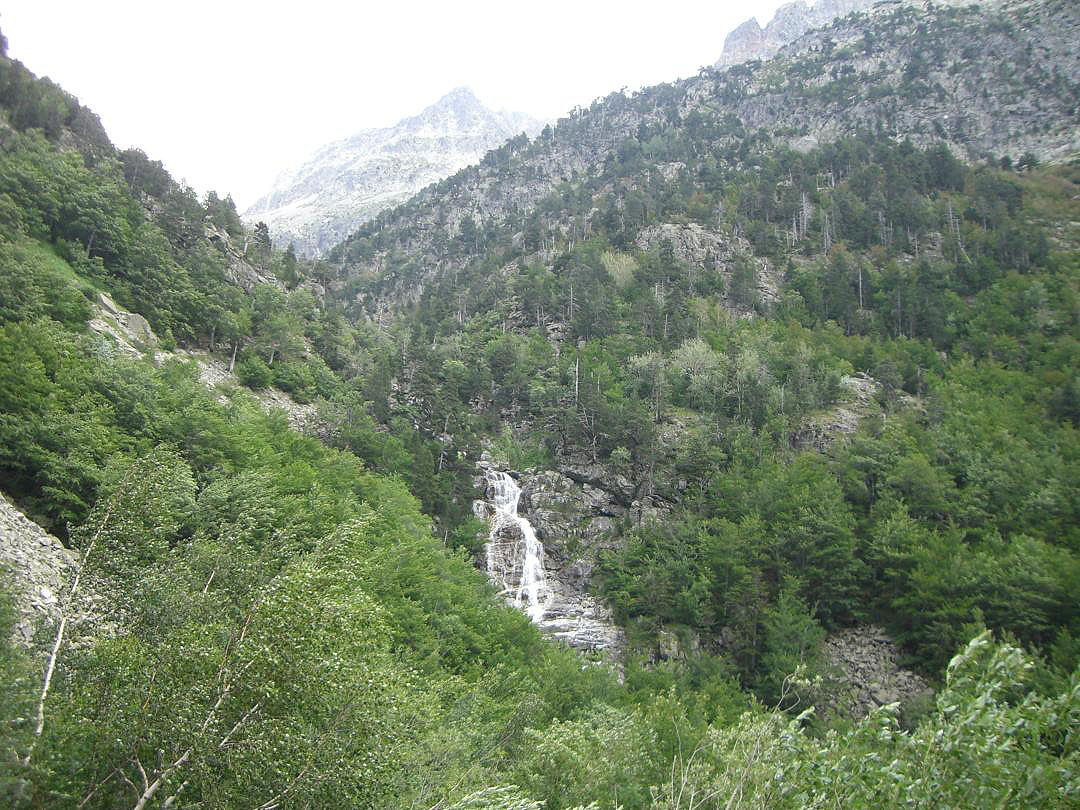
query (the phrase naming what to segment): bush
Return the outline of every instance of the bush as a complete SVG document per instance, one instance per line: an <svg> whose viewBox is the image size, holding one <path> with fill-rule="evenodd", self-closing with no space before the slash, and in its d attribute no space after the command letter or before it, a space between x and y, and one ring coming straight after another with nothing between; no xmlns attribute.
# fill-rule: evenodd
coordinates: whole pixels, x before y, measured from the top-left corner
<svg viewBox="0 0 1080 810"><path fill-rule="evenodd" d="M273 381L275 386L289 393L295 401L304 404L311 402L315 395L315 379L310 367L304 363L291 361L280 363L273 367Z"/></svg>
<svg viewBox="0 0 1080 810"><path fill-rule="evenodd" d="M237 363L235 369L236 374L243 384L255 390L264 389L270 385L274 377L273 370L254 353L245 352Z"/></svg>

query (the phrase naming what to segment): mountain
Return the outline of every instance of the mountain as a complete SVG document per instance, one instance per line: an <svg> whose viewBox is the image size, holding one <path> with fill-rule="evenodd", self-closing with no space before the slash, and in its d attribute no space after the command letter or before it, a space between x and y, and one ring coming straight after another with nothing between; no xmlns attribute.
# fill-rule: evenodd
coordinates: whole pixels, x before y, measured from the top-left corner
<svg viewBox="0 0 1080 810"><path fill-rule="evenodd" d="M1057 462L1039 434L1068 435L1075 393L1052 354L1071 345L1068 285L1071 273L1053 254L1077 250L1070 178L1057 194L1055 225L1044 231L1034 222L1042 193L1074 172L1080 145L1080 64L1074 47L1080 24L1075 3L1018 1L982 6L879 5L803 35L767 61L733 66L627 95L614 93L546 128L536 140L516 139L358 229L329 255L341 267L326 296L354 321L395 340L393 381L375 405L445 443L447 459L459 458L470 434L494 431L475 514L495 520L485 564L495 583L558 635L580 626L582 642L675 660L715 643L753 675L759 625L729 593L733 548L790 549L790 563L745 562L756 572L743 584L779 611L785 576L799 577L797 600L832 630L854 620L847 583L873 588L859 557L839 548L885 531L884 479L893 476L894 492L934 534L982 488L973 459L995 456L1003 475L1010 462L989 445L1004 422L989 412L994 356L1007 352L1011 370L1031 381L1048 374L1021 451L1049 482ZM941 671L966 632L955 622L944 644L905 606L918 601L906 591L883 608L889 628L926 670ZM945 489L928 499L898 482L926 458ZM1015 491L982 492L1002 517L1036 489L1014 478ZM1027 512L1047 544L1032 555L1049 562L1058 544L1047 518ZM713 542L725 548L718 569L694 568ZM853 473L863 449L891 472ZM806 526L836 526L849 527L807 543ZM860 481L841 496L832 476L850 473ZM712 576L718 590L707 596L688 590ZM988 375L959 382L969 361ZM830 574L817 562L834 555L845 562ZM917 460L901 447L926 439ZM999 517L963 530L977 536ZM713 537L711 519L731 521ZM627 633L607 633L608 616ZM1009 566L1004 545L993 566ZM976 600L990 611L990 590Z"/></svg>
<svg viewBox="0 0 1080 810"><path fill-rule="evenodd" d="M771 58L782 48L813 29L829 24L834 20L853 12L867 9L879 0L819 0L811 6L801 0L796 0L780 7L766 26L762 28L756 18L751 18L730 32L725 39L723 52L715 67L727 67L758 59L762 60Z"/></svg>
<svg viewBox="0 0 1080 810"><path fill-rule="evenodd" d="M267 223L275 243L283 246L292 241L300 255L319 256L347 235L350 231L379 212L401 202L424 187L478 161L487 152L520 133L536 134L542 125L523 113L495 112L485 107L467 87L453 90L417 115L403 119L392 127L364 130L350 137L321 147L303 164L280 174L271 190L242 214L250 224L260 220Z"/></svg>
<svg viewBox="0 0 1080 810"><path fill-rule="evenodd" d="M531 143L516 140L360 228L329 255L344 264L346 275L377 279L357 293L371 310L417 299L434 276L475 259L484 240L472 238L474 233L496 235L518 243L559 246L580 241L590 230L587 216L570 218L554 213L565 206L567 183L590 183L620 211L634 191L661 184L678 186L692 156L698 161L703 137L717 167L748 160L758 135L799 151L865 131L920 146L942 144L965 159L1008 156L1014 161L1029 152L1042 161L1080 151L1080 59L1074 45L1080 30L1080 14L1074 3L1015 1L985 5L929 6L878 3L867 15L853 15L804 35L767 61L703 71L691 78L626 95L616 92L563 119Z"/></svg>
<svg viewBox="0 0 1080 810"><path fill-rule="evenodd" d="M523 134L362 226L324 262L274 248L265 227L244 227L228 196L199 199L138 149L117 151L90 110L0 52L0 491L0 639L0 806L39 808L437 808L471 810L1009 806L1070 809L1078 805L1080 682L1080 74L1076 51L1080 12L1070 0L1017 0L985 7L882 6L804 35L772 58L597 101L530 140Z"/></svg>

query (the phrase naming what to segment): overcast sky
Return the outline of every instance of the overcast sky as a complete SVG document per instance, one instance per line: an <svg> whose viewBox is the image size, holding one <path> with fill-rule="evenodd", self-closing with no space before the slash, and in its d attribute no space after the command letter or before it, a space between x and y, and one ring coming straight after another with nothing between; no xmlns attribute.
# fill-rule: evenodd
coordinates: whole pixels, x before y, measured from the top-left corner
<svg viewBox="0 0 1080 810"><path fill-rule="evenodd" d="M548 120L624 86L629 90L693 74L719 58L726 33L752 15L764 25L781 3L770 0L615 2L595 0L512 2L418 2L414 0L263 2L184 0L177 2L5 0L0 16L0 28L9 41L9 53L39 75L47 75L100 115L109 134L118 147L138 146L202 193L209 189L232 194L241 211L268 189L277 173L300 162L318 146L366 128L387 126L424 108L454 87L467 85L490 107L524 112Z"/></svg>

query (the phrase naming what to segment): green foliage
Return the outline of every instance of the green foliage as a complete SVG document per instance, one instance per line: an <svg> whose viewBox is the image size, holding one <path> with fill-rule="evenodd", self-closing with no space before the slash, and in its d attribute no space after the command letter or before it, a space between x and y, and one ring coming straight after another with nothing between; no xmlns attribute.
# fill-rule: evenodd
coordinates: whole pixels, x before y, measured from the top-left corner
<svg viewBox="0 0 1080 810"><path fill-rule="evenodd" d="M364 400L364 392L353 387L339 391L330 399L321 404L319 412L320 419L326 426L327 440L334 446L349 450L372 468L386 473L407 476L413 467L413 457L399 438L380 429L371 414L371 403Z"/></svg>
<svg viewBox="0 0 1080 810"><path fill-rule="evenodd" d="M14 242L0 241L0 318L4 321L31 321L43 317L48 317L74 330L81 329L91 317L91 308L87 297L93 294L93 287L77 278L72 268L51 250L37 242L16 237Z"/></svg>
<svg viewBox="0 0 1080 810"><path fill-rule="evenodd" d="M24 651L18 648L14 642L17 617L9 587L11 572L0 568L0 679L5 685L0 696L0 799L14 806L26 798L27 784L19 762L26 755L31 739L29 721L32 711L33 668Z"/></svg>
<svg viewBox="0 0 1080 810"><path fill-rule="evenodd" d="M650 805L647 786L660 778L663 771L657 767L652 754L658 746L656 736L642 716L602 706L591 711L581 720L554 723L542 731L526 731L523 755L516 766L517 780L530 795L541 796L549 807L570 807L596 801L603 807L643 808Z"/></svg>
<svg viewBox="0 0 1080 810"><path fill-rule="evenodd" d="M112 404L93 388L95 365L87 342L69 335L51 321L0 325L0 442L0 466L4 471L8 492L17 497L26 497L61 530L67 521L81 521L97 487L106 460L129 442L115 424Z"/></svg>
<svg viewBox="0 0 1080 810"><path fill-rule="evenodd" d="M601 100L530 142L522 135L435 190L438 196L489 172L498 185L579 138L611 137L611 158L503 219L488 207L427 213L425 196L377 218L334 251L337 268L275 250L264 222L246 233L229 196L199 198L137 149L116 153L90 113L53 85L0 55L0 106L11 128L0 156L0 474L9 493L80 552L108 623L76 648L63 650L30 768L8 766L28 749L26 716L38 684L0 614L0 734L0 795L43 807L188 806L553 808L1075 805L1080 556L1076 258L1076 170L1020 159L1022 172L960 163L944 145L922 149L868 132L796 153L779 139L804 133L750 133L723 105L743 93L744 69L708 76L720 106L690 110L684 84ZM504 606L474 564L487 528L471 516L476 459L483 448L516 469L588 463L626 514L596 571L630 641L623 676L546 641L523 615ZM935 705L900 725L895 706L841 729L784 713L828 697L820 651L827 630L868 619L887 625L915 666L945 682ZM101 289L149 320L165 347L201 348L235 359L238 378L254 390L273 385L318 408L320 440L299 435L242 390L207 391L192 364L126 358L85 328ZM912 52L899 96L926 96L938 56ZM826 105L862 92L852 70L809 92ZM949 658L983 625L1046 656L1040 665L983 635ZM812 75L819 53L764 81L775 90ZM656 226L688 227L706 253L666 237ZM413 290L392 318L364 308L390 299ZM810 421L845 432L807 438ZM658 637L681 647L657 662Z"/></svg>
<svg viewBox="0 0 1080 810"><path fill-rule="evenodd" d="M492 457L496 462L506 465L511 469L520 470L531 468L547 468L552 466L553 459L547 448L538 438L518 440L512 435L508 426L504 426L503 432L493 440L490 446Z"/></svg>
<svg viewBox="0 0 1080 810"><path fill-rule="evenodd" d="M797 582L789 579L784 584L774 605L765 611L763 623L763 638L762 669L766 673L762 697L767 703L785 708L792 697L786 690L786 680L797 671L813 675L821 670L821 646L825 638L825 633L816 620L804 600L798 595L799 587Z"/></svg>
<svg viewBox="0 0 1080 810"><path fill-rule="evenodd" d="M549 685L532 723L563 716L581 699L611 690L611 676L581 672L570 652L544 652L538 633L521 614L498 604L470 560L448 554L399 482L366 473L358 459L298 436L237 394L234 404L223 406L195 378L193 369L172 363L157 371L148 364L87 350L63 330L41 323L4 325L11 373L5 372L7 451L11 464L39 457L38 443L63 441L63 433L33 431L36 420L64 419L83 440L95 429L111 439L106 453L82 457L89 477L85 501L93 504L70 536L86 557L86 577L107 599L109 618L126 632L65 653L46 710L46 728L29 775L35 803L63 807L72 795L104 808L135 799L125 777L144 791L161 777L157 802L175 794L216 807L246 806L252 797L297 796L310 806L337 806L344 794L357 806L376 806L458 771L457 759L425 771L417 783L403 776L440 744L442 712L453 712L459 694L504 668L515 687L496 701L477 730L495 739L525 697L520 673L539 665L538 680ZM55 506L36 482L62 460L46 456L38 477L25 476L25 495ZM469 743L483 750L488 737Z"/></svg>
<svg viewBox="0 0 1080 810"><path fill-rule="evenodd" d="M274 378L274 372L258 355L252 352L243 354L237 362L234 370L241 383L255 390L263 389L269 386Z"/></svg>
<svg viewBox="0 0 1080 810"><path fill-rule="evenodd" d="M993 644L984 632L952 660L935 712L910 733L898 729L894 706L881 707L849 731L815 740L781 713L749 714L731 728L714 730L701 750L676 762L675 777L660 790L659 808L685 807L680 796L710 795L707 806L797 808L839 805L855 808L890 806L931 807L1016 806L1067 807L1075 803L1080 789L1076 775L1078 751L1073 730L1079 709L1076 677L1061 694L1043 697L1023 689L1031 663L1018 648Z"/></svg>
<svg viewBox="0 0 1080 810"><path fill-rule="evenodd" d="M758 469L750 481L744 468L717 477L713 489L718 515L711 519L689 518L678 527L655 525L632 532L624 549L605 557L602 568L605 593L623 617L647 617L692 626L724 636L748 683L760 684L767 696L774 697L791 664L808 656L820 641L821 631L806 607L812 603L823 622L841 623L857 608L856 587L864 572L856 554L852 516L836 484L819 458L805 453L789 466Z"/></svg>
<svg viewBox="0 0 1080 810"><path fill-rule="evenodd" d="M145 768L152 786L160 778L162 797L183 790L187 801L203 799L222 807L242 806L255 798L291 797L309 806L334 806L344 795L354 806L371 806L389 792L398 750L403 747L411 712L419 708L410 674L390 657L380 609L359 587L352 573L360 557L336 543L349 535L341 535L292 563L248 597L250 604L244 611L222 610L212 589L177 594L167 628L145 627L136 637L98 643L54 704L57 719L45 743L45 759L69 749L88 753L82 762L50 761L55 779L91 784L95 773L114 773L89 801L89 806L113 806L128 790L121 778L139 777ZM170 561L174 576L189 578L182 553ZM86 714L105 710L108 722L86 722ZM135 792L146 796L151 789L144 782Z"/></svg>
<svg viewBox="0 0 1080 810"><path fill-rule="evenodd" d="M541 810L543 806L540 802L533 801L521 795L515 786L489 787L470 794L452 805L448 810Z"/></svg>
<svg viewBox="0 0 1080 810"><path fill-rule="evenodd" d="M134 460L119 458L105 469L97 503L81 526L72 533L71 540L83 553L86 569L96 575L116 582L139 576L141 572L153 569L163 562L191 520L195 506L196 486L190 467L177 452L161 446Z"/></svg>

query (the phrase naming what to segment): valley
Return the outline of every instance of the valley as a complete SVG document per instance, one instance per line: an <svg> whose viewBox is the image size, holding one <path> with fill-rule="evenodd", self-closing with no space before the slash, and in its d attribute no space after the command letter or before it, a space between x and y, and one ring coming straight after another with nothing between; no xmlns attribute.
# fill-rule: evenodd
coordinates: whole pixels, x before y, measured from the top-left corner
<svg viewBox="0 0 1080 810"><path fill-rule="evenodd" d="M1080 798L1080 129L1080 10L1064 1L819 3L782 6L772 23L737 28L712 66L674 82L610 94L547 125L487 109L459 88L413 119L330 145L241 216L229 196L196 193L141 150L114 147L97 116L66 91L0 55L0 671L0 802L19 808L429 808L433 810L571 810L850 807L1073 807Z"/></svg>

